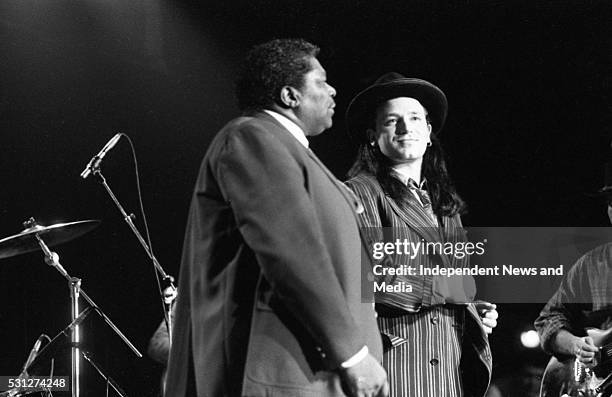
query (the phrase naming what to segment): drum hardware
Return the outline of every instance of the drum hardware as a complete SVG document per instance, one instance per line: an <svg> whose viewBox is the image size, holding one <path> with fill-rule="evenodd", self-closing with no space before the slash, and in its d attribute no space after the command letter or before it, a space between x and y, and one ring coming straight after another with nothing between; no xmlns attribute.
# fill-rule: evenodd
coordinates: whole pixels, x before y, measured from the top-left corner
<svg viewBox="0 0 612 397"><path fill-rule="evenodd" d="M56 354L69 347L73 347L72 339L69 343L66 338L71 338L72 332L79 324L83 322L88 315L93 311L98 312L96 308L89 306L79 314L77 318L72 321L61 331L51 339L26 367L25 370L28 374L42 375L44 371L43 366L46 361L52 359ZM76 347L80 347L77 343Z"/></svg>
<svg viewBox="0 0 612 397"><path fill-rule="evenodd" d="M60 332L39 352L31 363L26 367L26 373L40 373L45 362L53 357L59 352L74 344L71 342L67 342L67 337L70 337L73 330L93 311L102 316L103 314L96 308L89 306L79 314L79 316ZM89 362L99 375L107 384L107 396L108 394L108 386L112 387L119 396L124 397L128 396L113 378L105 374L100 365L93 360L91 353L80 349L80 353L85 360Z"/></svg>
<svg viewBox="0 0 612 397"><path fill-rule="evenodd" d="M80 339L79 320L79 305L78 298L82 296L133 352L138 358L143 356L136 348L99 307L85 292L81 287L81 278L71 277L59 261L59 255L48 248L72 240L96 227L100 222L96 220L90 220L46 226L38 225L33 217L23 223L25 229L19 234L0 240L0 258L6 258L34 251L39 247L44 253L45 263L55 268L69 283L71 302L71 366L72 397L80 397L80 352L79 345ZM45 238L49 243L45 243Z"/></svg>
<svg viewBox="0 0 612 397"><path fill-rule="evenodd" d="M7 258L30 252L37 251L40 247L34 235L44 236L47 246L55 246L72 240L92 230L98 226L101 221L95 220L87 220L68 223L62 223L44 227L36 224L32 219L32 226L28 226L20 233L0 240L0 259Z"/></svg>
<svg viewBox="0 0 612 397"><path fill-rule="evenodd" d="M92 366L97 372L106 382L106 388L107 386L106 395L108 396L108 389L109 385L120 397L127 397L127 395L117 383L117 382L113 380L110 376L106 375L99 365L94 361L92 355L86 351L82 351L83 356Z"/></svg>

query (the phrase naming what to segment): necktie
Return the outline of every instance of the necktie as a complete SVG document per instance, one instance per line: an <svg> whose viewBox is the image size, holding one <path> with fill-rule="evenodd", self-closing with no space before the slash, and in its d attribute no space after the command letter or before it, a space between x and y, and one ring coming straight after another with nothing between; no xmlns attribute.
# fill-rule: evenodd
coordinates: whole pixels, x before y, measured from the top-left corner
<svg viewBox="0 0 612 397"><path fill-rule="evenodd" d="M434 213L430 197L427 191L421 187L417 185L415 181L409 178L408 185L409 189L416 193L420 200L424 210L432 220L437 227L438 223L437 218ZM424 185L424 181L421 185L422 186Z"/></svg>

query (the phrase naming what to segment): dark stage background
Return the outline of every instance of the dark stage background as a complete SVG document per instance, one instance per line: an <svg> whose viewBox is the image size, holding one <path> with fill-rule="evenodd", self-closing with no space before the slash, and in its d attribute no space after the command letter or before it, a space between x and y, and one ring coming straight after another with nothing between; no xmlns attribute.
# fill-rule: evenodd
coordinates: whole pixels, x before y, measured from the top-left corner
<svg viewBox="0 0 612 397"><path fill-rule="evenodd" d="M117 132L127 133L136 145L144 200L156 256L171 275L178 275L182 239L191 193L201 159L214 133L238 112L233 99L233 81L238 60L251 45L274 37L301 36L322 46L321 60L338 92L335 127L311 141L314 152L342 179L354 158L355 148L346 135L342 116L352 95L382 73L391 70L432 81L446 92L450 105L449 117L441 138L450 158L451 173L471 209L464 223L469 226L607 226L604 205L584 195L603 185L603 164L610 156L612 41L612 4L608 1L284 1L231 1L215 2L140 0L5 0L0 2L0 239L22 231L21 223L32 215L43 225L86 219L102 219L101 227L83 237L55 248L68 272L83 279L83 287L142 352L162 316L151 264L101 186L91 180L81 181L79 174L89 159ZM4 302L0 310L0 375L17 375L36 337L43 332L52 336L69 322L69 297L66 282L35 253L0 260L0 285ZM93 315L85 325L85 341L100 362L131 396L150 396L155 394L160 370L149 358L138 359ZM542 304L500 305L501 320L491 339L495 357L495 377L506 378L547 362L543 352L521 348L517 333L530 327ZM104 176L128 211L138 215L134 174L128 144L124 139L103 161ZM100 383L87 368L88 391L84 395L103 395ZM527 396L526 388L513 387L517 395Z"/></svg>

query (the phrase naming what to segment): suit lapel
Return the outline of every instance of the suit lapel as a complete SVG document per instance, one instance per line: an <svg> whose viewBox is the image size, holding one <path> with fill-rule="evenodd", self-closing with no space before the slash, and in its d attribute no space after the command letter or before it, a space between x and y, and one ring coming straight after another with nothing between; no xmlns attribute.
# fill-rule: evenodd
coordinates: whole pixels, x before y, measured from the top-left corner
<svg viewBox="0 0 612 397"><path fill-rule="evenodd" d="M442 235L442 229L434 224L430 217L419 202L413 197L408 197L412 201L412 205L400 205L393 200L389 196L385 195L385 199L392 209L404 222L408 226L424 240L427 242L439 243L444 244L445 240ZM451 261L447 255L442 253L438 256L441 258L444 267L451 267Z"/></svg>
<svg viewBox="0 0 612 397"><path fill-rule="evenodd" d="M387 202L393 210L405 223L425 240L433 242L443 242L439 229L432 221L428 214L426 213L421 204L416 201L413 197L408 198L413 201L413 205L408 206L404 205L400 205L388 196L384 195Z"/></svg>
<svg viewBox="0 0 612 397"><path fill-rule="evenodd" d="M355 216L355 220L358 221L357 217L358 209L363 207L355 194L345 185L335 177L310 149L308 149L307 152L310 157L322 170L330 179L335 186L337 187L341 194L345 199L355 210L353 212Z"/></svg>

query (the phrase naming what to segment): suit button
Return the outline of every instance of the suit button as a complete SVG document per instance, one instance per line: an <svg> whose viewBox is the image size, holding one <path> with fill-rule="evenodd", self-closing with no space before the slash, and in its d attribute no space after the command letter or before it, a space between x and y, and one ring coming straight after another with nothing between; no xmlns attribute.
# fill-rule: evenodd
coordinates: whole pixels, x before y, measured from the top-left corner
<svg viewBox="0 0 612 397"><path fill-rule="evenodd" d="M433 325L437 325L439 321L440 320L436 317L432 317L434 318L430 318L432 319L430 320Z"/></svg>
<svg viewBox="0 0 612 397"><path fill-rule="evenodd" d="M437 366L439 364L439 360L434 358L435 359L431 359L430 362L430 364L433 366Z"/></svg>

